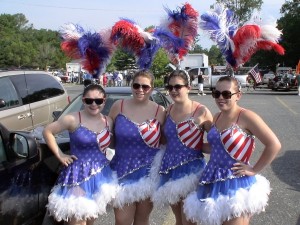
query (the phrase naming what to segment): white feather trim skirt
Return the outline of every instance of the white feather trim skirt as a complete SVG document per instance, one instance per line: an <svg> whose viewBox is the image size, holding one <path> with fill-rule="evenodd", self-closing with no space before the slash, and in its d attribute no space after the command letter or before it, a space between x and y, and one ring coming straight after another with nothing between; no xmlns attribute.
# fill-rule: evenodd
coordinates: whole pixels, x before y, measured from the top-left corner
<svg viewBox="0 0 300 225"><path fill-rule="evenodd" d="M167 205L171 205L175 204L186 197L189 193L196 190L199 179L202 173L206 163L204 158L198 159L197 159L176 167L171 170L166 174L160 174L160 185L156 191L153 195L152 200L156 207L162 207Z"/></svg>
<svg viewBox="0 0 300 225"><path fill-rule="evenodd" d="M268 197L270 193L270 183L266 178L260 175L257 175L252 177L247 176L208 184L199 185L197 191L191 193L184 201L184 212L189 220L199 223L202 225L220 225L224 222L231 219L243 216L247 216L260 213L260 212L264 211L268 203Z"/></svg>
<svg viewBox="0 0 300 225"><path fill-rule="evenodd" d="M117 177L115 173L111 170L109 166L106 166L99 172L90 177L82 183L67 186L63 186L59 184L55 185L52 190L48 198L48 205L47 203L48 212L58 221L68 221L72 218L75 218L77 220L83 220L94 219L103 214L106 213L106 208L109 203L115 198L118 188Z"/></svg>
<svg viewBox="0 0 300 225"><path fill-rule="evenodd" d="M159 180L159 176L158 172L160 167L162 158L165 150L160 150L155 156L153 161L150 167L143 167L135 171L131 174L119 180L119 189L116 197L112 204L116 208L121 208L125 205L132 204L132 203L141 201L151 197L158 186Z"/></svg>

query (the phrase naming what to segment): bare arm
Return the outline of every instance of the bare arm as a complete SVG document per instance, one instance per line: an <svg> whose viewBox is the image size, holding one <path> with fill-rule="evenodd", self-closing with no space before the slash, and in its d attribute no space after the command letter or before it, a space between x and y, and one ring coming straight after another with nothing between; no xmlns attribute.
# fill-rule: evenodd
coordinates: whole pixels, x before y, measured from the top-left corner
<svg viewBox="0 0 300 225"><path fill-rule="evenodd" d="M54 135L61 132L65 130L71 130L77 126L73 126L75 125L74 117L70 115L67 115L56 121L46 126L44 130L43 131L43 135L46 142L49 148L57 158L63 165L67 166L75 160L77 159L76 156L72 155L67 155L62 152L56 142L55 136Z"/></svg>
<svg viewBox="0 0 300 225"><path fill-rule="evenodd" d="M262 119L255 113L251 111L247 110L242 114L242 118L245 129L249 131L254 135L261 141L264 146L263 152L262 153L258 160L253 167L247 166L246 167L240 163L236 163L232 169L236 170L236 174L240 175L240 170L244 170L241 174L250 175L254 175L258 173L262 170L273 161L276 156L281 148L281 144L277 137L274 133Z"/></svg>

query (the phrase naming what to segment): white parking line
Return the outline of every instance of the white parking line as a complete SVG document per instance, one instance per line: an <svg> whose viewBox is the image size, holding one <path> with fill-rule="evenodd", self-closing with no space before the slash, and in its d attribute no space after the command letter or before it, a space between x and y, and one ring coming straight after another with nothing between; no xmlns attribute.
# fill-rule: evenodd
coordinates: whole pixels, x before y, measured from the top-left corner
<svg viewBox="0 0 300 225"><path fill-rule="evenodd" d="M299 114L298 113L292 109L282 100L278 97L275 98L285 107L295 115Z"/></svg>

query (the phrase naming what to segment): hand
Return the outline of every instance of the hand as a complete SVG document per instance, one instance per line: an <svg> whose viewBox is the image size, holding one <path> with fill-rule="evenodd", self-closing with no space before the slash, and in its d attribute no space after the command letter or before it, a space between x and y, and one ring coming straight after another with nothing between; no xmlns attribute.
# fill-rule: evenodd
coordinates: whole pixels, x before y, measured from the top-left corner
<svg viewBox="0 0 300 225"><path fill-rule="evenodd" d="M61 163L65 166L67 167L71 164L72 164L74 160L77 160L77 157L74 155L69 155L62 153L61 153L58 158Z"/></svg>
<svg viewBox="0 0 300 225"><path fill-rule="evenodd" d="M241 162L239 162L232 165L234 166L230 169L234 171L233 173L234 175L239 177L242 176L254 176L256 173L251 166Z"/></svg>

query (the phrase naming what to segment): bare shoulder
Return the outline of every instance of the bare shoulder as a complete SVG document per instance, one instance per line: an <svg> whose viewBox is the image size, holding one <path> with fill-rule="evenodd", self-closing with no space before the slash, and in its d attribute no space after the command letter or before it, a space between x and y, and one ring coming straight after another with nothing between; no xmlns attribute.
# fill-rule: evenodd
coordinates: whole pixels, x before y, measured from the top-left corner
<svg viewBox="0 0 300 225"><path fill-rule="evenodd" d="M110 109L110 111L108 115L113 121L114 121L114 120L117 115L121 110L121 102L124 100L118 100L114 102Z"/></svg>

